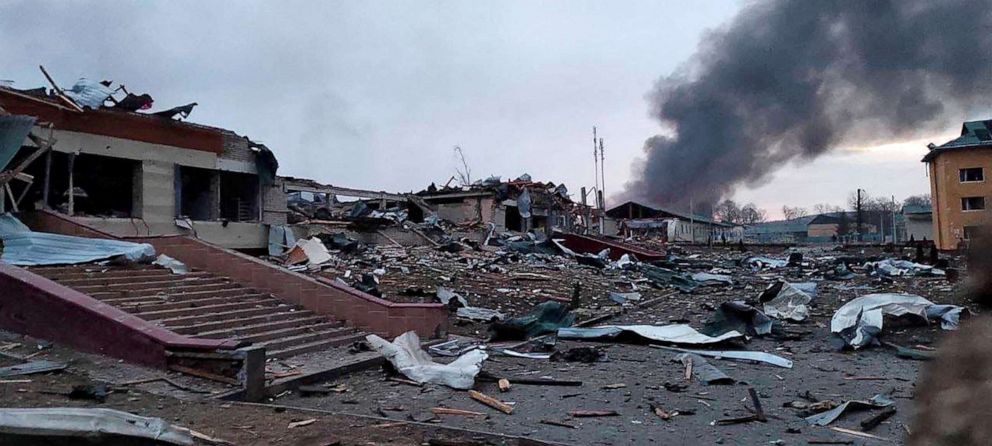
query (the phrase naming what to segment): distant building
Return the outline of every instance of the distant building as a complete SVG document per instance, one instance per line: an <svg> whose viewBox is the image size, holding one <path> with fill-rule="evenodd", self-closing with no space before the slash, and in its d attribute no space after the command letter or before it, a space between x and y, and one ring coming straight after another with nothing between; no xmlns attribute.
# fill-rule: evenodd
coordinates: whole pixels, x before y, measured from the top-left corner
<svg viewBox="0 0 992 446"><path fill-rule="evenodd" d="M932 206L904 206L901 213L904 224L904 233L903 240L912 240L916 241L929 240L933 240L933 229Z"/></svg>
<svg viewBox="0 0 992 446"><path fill-rule="evenodd" d="M819 216L806 216L788 220L772 221L759 223L748 225L744 231L746 243L761 244L786 243L806 243L808 238L809 224Z"/></svg>
<svg viewBox="0 0 992 446"><path fill-rule="evenodd" d="M987 179L987 168L992 167L992 120L964 122L960 137L938 146L930 145L930 150L922 160L928 167L933 205L933 239L940 250L954 249L970 240L979 227L989 225L992 221L988 202L992 194L992 184Z"/></svg>
<svg viewBox="0 0 992 446"><path fill-rule="evenodd" d="M715 244L721 242L736 243L742 239L744 234L743 226L715 221L711 218L668 209L653 207L629 201L606 211L607 217L617 221L618 230L625 236L636 235L657 237L669 242L685 242L706 243L712 240Z"/></svg>

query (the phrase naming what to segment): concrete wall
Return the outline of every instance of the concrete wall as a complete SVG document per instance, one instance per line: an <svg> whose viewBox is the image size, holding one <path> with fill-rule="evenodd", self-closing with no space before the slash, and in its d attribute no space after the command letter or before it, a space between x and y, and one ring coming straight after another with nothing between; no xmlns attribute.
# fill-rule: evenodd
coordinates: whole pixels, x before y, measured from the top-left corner
<svg viewBox="0 0 992 446"><path fill-rule="evenodd" d="M931 184L931 194L933 202L933 221L932 226L933 238L938 248L944 250L955 249L964 238L964 227L992 224L992 150L986 149L961 149L949 151L939 154L929 165ZM984 167L984 182L960 182L959 169L973 167ZM985 196L986 210L963 211L961 205L961 197Z"/></svg>
<svg viewBox="0 0 992 446"><path fill-rule="evenodd" d="M86 224L116 236L157 235L192 235L191 231L177 227L174 222L177 212L175 177L177 165L211 170L255 174L257 170L253 153L244 139L232 134L225 136L224 151L220 156L214 153L91 134L68 131L54 131L57 141L54 151L69 153L75 152L141 161L140 172L135 172L134 211L135 219L103 218L81 218ZM225 226L218 221L196 221L193 225L198 238L229 248L242 249L264 248L267 244L267 224L285 224L288 212L286 208L286 197L278 181L262 191L262 221L255 223L230 223ZM47 135L47 130L39 130L40 134ZM220 209L210 214L216 217Z"/></svg>
<svg viewBox="0 0 992 446"><path fill-rule="evenodd" d="M905 223L905 240L908 240L912 236L915 241L928 240L933 240L933 223L932 218L919 217L915 215L907 216Z"/></svg>

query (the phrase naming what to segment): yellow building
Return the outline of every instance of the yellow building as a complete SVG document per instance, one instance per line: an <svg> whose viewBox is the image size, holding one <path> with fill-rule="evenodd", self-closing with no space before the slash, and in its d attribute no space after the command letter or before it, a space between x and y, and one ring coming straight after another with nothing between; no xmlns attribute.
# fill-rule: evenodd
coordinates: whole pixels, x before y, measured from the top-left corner
<svg viewBox="0 0 992 446"><path fill-rule="evenodd" d="M961 136L940 146L930 145L930 152L921 160L928 165L933 205L933 237L938 248L944 250L954 249L968 241L980 227L992 223L992 202L992 185L987 178L992 168L992 120L967 122L963 123Z"/></svg>

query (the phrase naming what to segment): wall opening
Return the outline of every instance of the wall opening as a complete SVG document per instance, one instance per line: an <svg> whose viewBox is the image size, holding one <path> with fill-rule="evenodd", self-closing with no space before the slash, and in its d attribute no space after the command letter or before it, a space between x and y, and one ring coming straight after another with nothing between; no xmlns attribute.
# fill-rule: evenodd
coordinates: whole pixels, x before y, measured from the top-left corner
<svg viewBox="0 0 992 446"><path fill-rule="evenodd" d="M86 216L127 218L140 216L134 200L140 196L140 183L141 163L137 161L89 154L77 154L72 163L74 196L73 215ZM20 209L39 209L44 203L49 208L64 213L69 213L69 175L70 159L73 155L54 151L50 152L51 160L48 197L46 203L44 197L45 172L48 154L40 156L23 171L34 179L30 185L20 181L11 181L14 195L19 198L23 195L20 205ZM21 150L11 164L15 164L36 150L32 146Z"/></svg>
<svg viewBox="0 0 992 446"><path fill-rule="evenodd" d="M515 206L505 206L505 223L504 225L508 231L522 231L522 218L519 212L519 209Z"/></svg>
<svg viewBox="0 0 992 446"><path fill-rule="evenodd" d="M259 200L258 177L254 175L228 172L220 172L220 217L229 221L242 222L258 221L259 213Z"/></svg>
<svg viewBox="0 0 992 446"><path fill-rule="evenodd" d="M177 203L176 208L178 216L188 217L193 220L212 220L216 215L214 195L217 191L212 187L214 171L186 166L176 166L177 171L176 186Z"/></svg>

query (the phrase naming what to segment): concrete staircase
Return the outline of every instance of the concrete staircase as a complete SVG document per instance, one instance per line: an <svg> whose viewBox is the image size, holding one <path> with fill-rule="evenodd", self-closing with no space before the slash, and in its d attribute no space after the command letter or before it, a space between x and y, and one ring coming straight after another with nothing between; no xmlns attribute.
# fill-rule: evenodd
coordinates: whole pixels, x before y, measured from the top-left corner
<svg viewBox="0 0 992 446"><path fill-rule="evenodd" d="M200 338L223 339L235 339L266 347L267 358L285 358L328 349L364 339L365 334L346 326L341 322L285 302L276 297L241 285L225 277L201 271L178 275L165 268L153 265L113 266L85 265L28 268L33 272L179 334Z"/></svg>

